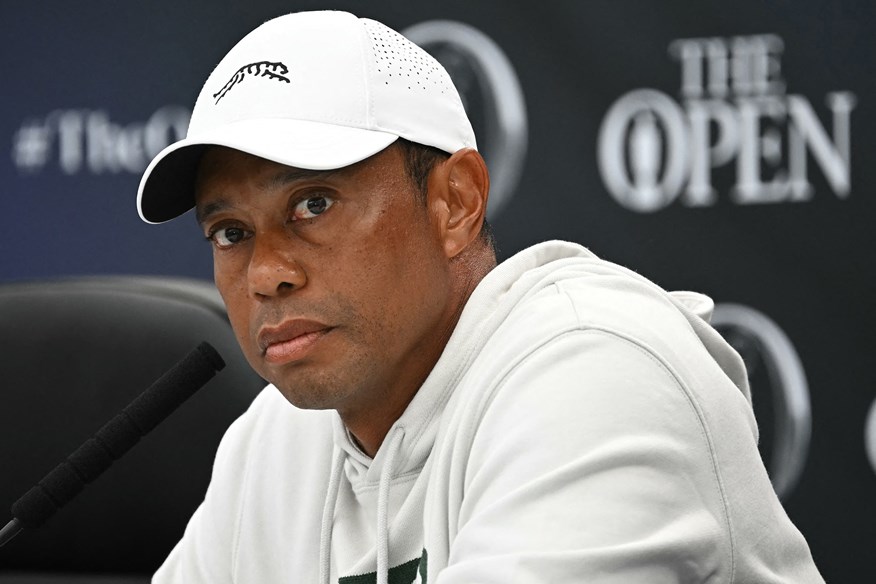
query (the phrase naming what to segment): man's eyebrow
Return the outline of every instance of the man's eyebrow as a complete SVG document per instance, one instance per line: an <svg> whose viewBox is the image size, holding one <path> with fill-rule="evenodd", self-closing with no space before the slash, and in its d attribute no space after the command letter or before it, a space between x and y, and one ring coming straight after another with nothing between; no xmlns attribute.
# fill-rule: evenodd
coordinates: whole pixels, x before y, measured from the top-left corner
<svg viewBox="0 0 876 584"><path fill-rule="evenodd" d="M227 208L230 206L228 202L223 199L219 199L219 200L211 202L201 207L196 206L196 219L199 225L203 225L210 216Z"/></svg>

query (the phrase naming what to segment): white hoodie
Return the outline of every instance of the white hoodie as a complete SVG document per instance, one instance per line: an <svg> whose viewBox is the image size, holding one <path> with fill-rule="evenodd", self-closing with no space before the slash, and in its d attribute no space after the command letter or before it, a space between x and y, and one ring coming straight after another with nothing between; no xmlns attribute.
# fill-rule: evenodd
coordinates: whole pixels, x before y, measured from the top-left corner
<svg viewBox="0 0 876 584"><path fill-rule="evenodd" d="M740 358L704 320L712 304L699 294L670 295L636 273L599 259L579 245L551 241L523 251L495 268L475 289L439 361L372 460L358 449L334 411L303 411L292 406L270 385L226 434L217 454L212 483L184 536L152 581L220 584L418 582L441 584L568 582L642 584L682 583L799 584L822 582L803 537L789 521L770 484L756 447L757 435L744 366Z"/></svg>

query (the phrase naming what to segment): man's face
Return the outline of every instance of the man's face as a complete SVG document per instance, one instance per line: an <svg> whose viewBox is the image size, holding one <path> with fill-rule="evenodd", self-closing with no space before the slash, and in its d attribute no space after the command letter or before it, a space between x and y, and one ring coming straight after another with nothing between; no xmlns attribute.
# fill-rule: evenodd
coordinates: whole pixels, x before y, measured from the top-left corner
<svg viewBox="0 0 876 584"><path fill-rule="evenodd" d="M289 401L302 408L334 408L344 412L369 411L405 391L413 393L425 379L443 349L453 325L448 260L430 212L419 199L405 171L403 155L395 145L358 164L330 172L303 171L226 148L210 148L201 162L196 193L198 220L213 244L215 281L225 301L234 331L248 361L259 374L277 386Z"/></svg>

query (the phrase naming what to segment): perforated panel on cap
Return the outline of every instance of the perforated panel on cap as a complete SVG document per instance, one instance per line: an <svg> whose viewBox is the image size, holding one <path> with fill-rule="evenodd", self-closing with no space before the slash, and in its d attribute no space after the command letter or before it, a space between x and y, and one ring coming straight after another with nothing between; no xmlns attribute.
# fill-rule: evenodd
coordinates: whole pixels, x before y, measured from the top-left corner
<svg viewBox="0 0 876 584"><path fill-rule="evenodd" d="M442 93L450 89L446 75L437 61L425 51L395 31L375 21L363 19L366 30L370 38L373 56L378 72L383 75L384 84L388 85L397 83L412 90L425 89L431 85Z"/></svg>

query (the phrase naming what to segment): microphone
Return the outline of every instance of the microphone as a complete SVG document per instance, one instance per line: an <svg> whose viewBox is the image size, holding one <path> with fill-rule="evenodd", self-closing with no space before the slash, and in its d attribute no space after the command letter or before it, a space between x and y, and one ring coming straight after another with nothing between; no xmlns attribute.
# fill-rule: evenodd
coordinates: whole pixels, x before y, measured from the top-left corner
<svg viewBox="0 0 876 584"><path fill-rule="evenodd" d="M226 366L224 360L210 344L202 342L85 442L64 461L59 464L38 483L12 505L12 519L0 532L0 546L4 545L24 528L38 527L83 489L85 484L94 480L149 432Z"/></svg>

